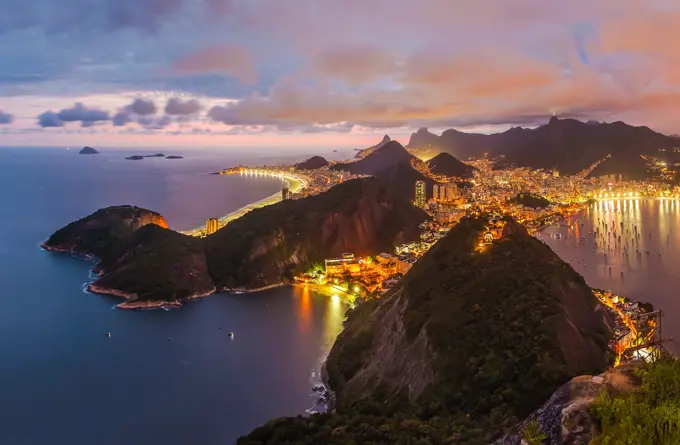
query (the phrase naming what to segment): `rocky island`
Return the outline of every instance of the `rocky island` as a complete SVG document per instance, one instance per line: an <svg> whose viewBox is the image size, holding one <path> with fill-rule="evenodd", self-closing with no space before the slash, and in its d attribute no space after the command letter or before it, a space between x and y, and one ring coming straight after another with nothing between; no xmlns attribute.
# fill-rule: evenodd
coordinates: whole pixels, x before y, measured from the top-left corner
<svg viewBox="0 0 680 445"><path fill-rule="evenodd" d="M155 153L157 154L149 155L133 155L125 158L125 159L130 160L142 160L145 158L155 158L176 159L183 159L183 157L181 156L172 155L170 156L166 156L162 153Z"/></svg>
<svg viewBox="0 0 680 445"><path fill-rule="evenodd" d="M99 154L99 152L95 149L91 147L87 146L84 146L79 152L79 154Z"/></svg>
<svg viewBox="0 0 680 445"><path fill-rule="evenodd" d="M480 248L479 241L486 228L484 219L464 219L430 250L385 297L358 305L351 312L328 357L325 367L326 380L334 395L333 411L327 414L274 420L238 441L239 445L382 443L449 443L488 444L544 403L556 389L581 373L600 372L606 369L611 359L608 342L612 336L612 321L581 276L544 244L531 236L519 223L508 221L499 240Z"/></svg>
<svg viewBox="0 0 680 445"><path fill-rule="evenodd" d="M88 287L94 292L115 295L126 299L121 308L176 306L188 299L212 293L217 289L224 290L237 288L254 289L291 282L293 275L310 267L312 263L349 251L370 255L389 250L396 244L418 239L420 232L419 225L429 218L426 213L412 205L407 198L395 192L384 182L374 178L364 178L345 182L321 194L304 199L288 201L253 210L204 239L196 238L169 230L162 216L154 212L129 206L109 207L68 225L53 234L43 245L48 250L81 254L100 259L95 271L100 277Z"/></svg>

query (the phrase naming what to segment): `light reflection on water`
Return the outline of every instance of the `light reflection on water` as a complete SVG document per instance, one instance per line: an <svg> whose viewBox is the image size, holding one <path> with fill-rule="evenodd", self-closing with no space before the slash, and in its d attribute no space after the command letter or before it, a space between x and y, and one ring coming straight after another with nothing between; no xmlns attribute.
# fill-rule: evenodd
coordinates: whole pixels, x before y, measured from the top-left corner
<svg viewBox="0 0 680 445"><path fill-rule="evenodd" d="M676 200L645 199L601 201L596 203L581 214L573 217L558 225L548 227L537 235L584 277L590 286L610 290L633 299L652 303L655 308L664 311L664 337L673 336L677 341L667 346L676 354L680 354L680 326L680 299L677 294L680 287L680 202Z"/></svg>

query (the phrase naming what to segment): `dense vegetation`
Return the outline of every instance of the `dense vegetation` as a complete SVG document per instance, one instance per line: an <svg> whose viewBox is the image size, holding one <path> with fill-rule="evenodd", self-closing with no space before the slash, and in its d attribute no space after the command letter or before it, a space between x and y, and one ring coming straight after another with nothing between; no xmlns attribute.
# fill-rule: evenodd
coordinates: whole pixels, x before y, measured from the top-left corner
<svg viewBox="0 0 680 445"><path fill-rule="evenodd" d="M408 272L400 286L381 300L361 305L351 311L327 361L328 381L337 394L336 413L276 420L258 429L239 441L240 445L285 444L399 444L486 443L542 404L555 389L575 375L604 368L609 332L601 312L593 311L598 303L581 277L546 246L519 229L480 252L475 249L486 226L482 220L464 220ZM403 315L404 334L392 330L391 341L408 345L425 332L431 352L429 365L436 373L436 379L422 393L408 397L409 388L394 386L390 376L370 365L386 346L378 343L381 331L394 328L382 324L381 314L392 309L404 298L407 302ZM568 312L570 304L578 306L587 315L574 320ZM567 335L559 330L566 323L574 324L578 330ZM355 391L361 386L371 389L362 395ZM579 351L579 357L566 354L565 350Z"/></svg>
<svg viewBox="0 0 680 445"><path fill-rule="evenodd" d="M407 198L397 193L384 182L371 178L365 178L345 182L334 187L322 194L299 200L284 201L274 205L254 210L229 224L204 240L211 275L218 286L231 287L243 286L256 287L280 282L281 277L291 277L294 273L304 272L315 262L323 261L326 257L339 255L343 252L352 252L359 255L370 255L391 250L396 242L416 239L420 232L418 225L428 218L423 211L413 206Z"/></svg>
<svg viewBox="0 0 680 445"><path fill-rule="evenodd" d="M592 409L592 413L600 423L601 434L592 441L592 445L612 445L616 444L635 445L680 445L680 361L666 360L647 366L637 371L637 376L642 379L641 391L612 396L604 391Z"/></svg>
<svg viewBox="0 0 680 445"><path fill-rule="evenodd" d="M513 204L517 204L521 205L525 207L535 208L543 208L547 207L551 205L550 201L544 197L533 193L523 192L513 197L508 200L508 203Z"/></svg>

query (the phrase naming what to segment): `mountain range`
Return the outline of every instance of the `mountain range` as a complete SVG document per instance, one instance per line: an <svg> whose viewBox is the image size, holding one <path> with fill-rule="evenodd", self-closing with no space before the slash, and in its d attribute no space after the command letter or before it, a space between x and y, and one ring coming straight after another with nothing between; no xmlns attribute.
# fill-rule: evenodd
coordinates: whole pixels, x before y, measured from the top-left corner
<svg viewBox="0 0 680 445"><path fill-rule="evenodd" d="M657 154L660 149L668 149L680 146L678 139L658 133L644 126L636 127L623 122L603 123L590 121L585 123L574 119L559 119L554 115L547 124L533 129L515 127L501 133L489 134L464 133L453 129L446 130L439 137L423 128L413 133L407 146L412 152L423 158L431 157L441 152L449 153L459 158L480 157L486 154L492 157L502 158L498 166L516 165L539 169L556 169L565 174L574 174L586 169L611 154L610 165L617 166L613 169L628 175L626 160L644 154Z"/></svg>

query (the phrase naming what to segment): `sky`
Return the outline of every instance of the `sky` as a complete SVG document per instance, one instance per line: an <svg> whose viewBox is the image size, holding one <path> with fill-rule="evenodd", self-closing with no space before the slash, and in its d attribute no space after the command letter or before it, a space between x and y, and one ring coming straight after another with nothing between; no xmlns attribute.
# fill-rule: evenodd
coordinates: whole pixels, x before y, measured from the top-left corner
<svg viewBox="0 0 680 445"><path fill-rule="evenodd" d="M538 126L552 115L607 122L621 120L669 134L680 133L680 121L676 118L680 103L680 7L678 0L416 0L1 0L0 11L0 145L238 147L363 147L377 143L385 133L405 143L412 131L423 126L438 131L448 128L489 133L517 126Z"/></svg>

